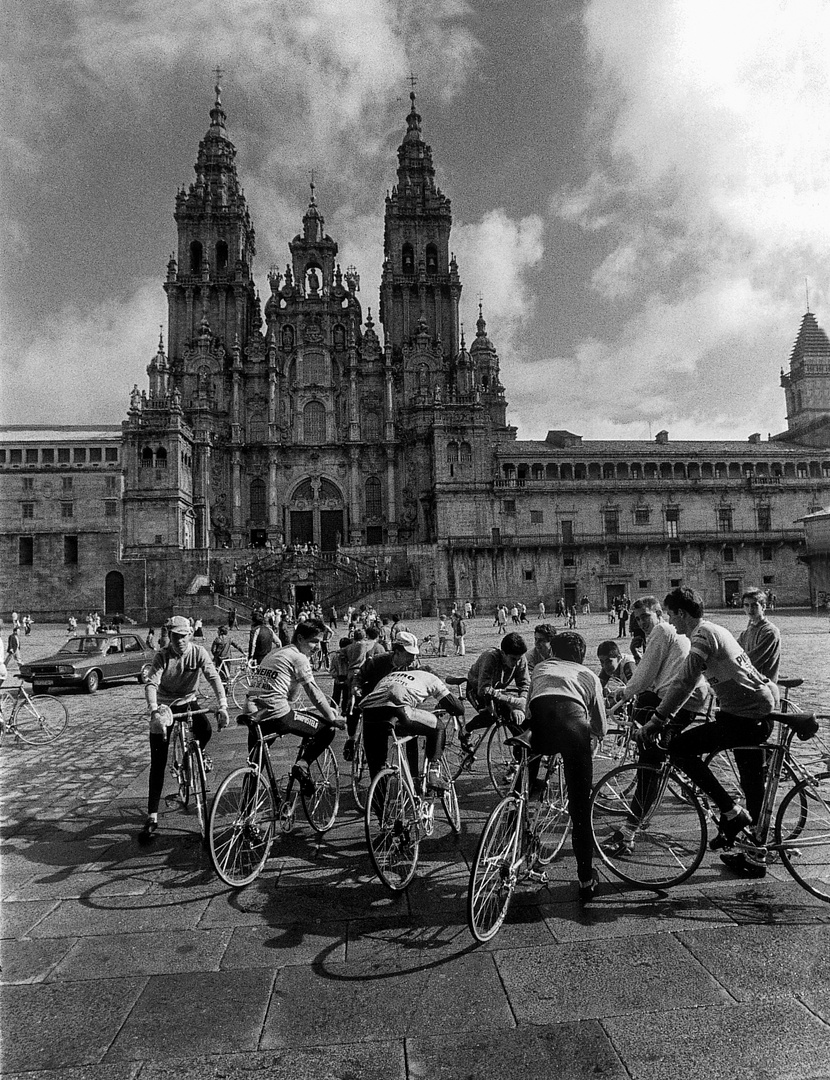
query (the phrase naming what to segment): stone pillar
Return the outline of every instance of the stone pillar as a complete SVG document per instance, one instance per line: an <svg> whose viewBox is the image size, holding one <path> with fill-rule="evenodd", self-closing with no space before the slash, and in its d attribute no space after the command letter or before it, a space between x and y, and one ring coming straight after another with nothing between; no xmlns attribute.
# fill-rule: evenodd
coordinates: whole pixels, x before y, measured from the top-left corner
<svg viewBox="0 0 830 1080"><path fill-rule="evenodd" d="M348 530L350 543L359 545L362 541L362 531L360 525L363 516L359 513L359 498L360 494L359 487L360 476L359 461L359 452L357 446L349 449L349 504L348 513L349 517Z"/></svg>

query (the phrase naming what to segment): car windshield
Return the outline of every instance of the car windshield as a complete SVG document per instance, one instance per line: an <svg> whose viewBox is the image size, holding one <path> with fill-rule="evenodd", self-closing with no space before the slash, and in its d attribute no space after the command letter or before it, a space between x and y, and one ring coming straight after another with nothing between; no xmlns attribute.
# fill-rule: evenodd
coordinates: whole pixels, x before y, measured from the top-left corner
<svg viewBox="0 0 830 1080"><path fill-rule="evenodd" d="M90 654L99 652L103 644L107 639L90 636L82 636L69 639L61 648L59 652L63 654L67 653L72 654Z"/></svg>

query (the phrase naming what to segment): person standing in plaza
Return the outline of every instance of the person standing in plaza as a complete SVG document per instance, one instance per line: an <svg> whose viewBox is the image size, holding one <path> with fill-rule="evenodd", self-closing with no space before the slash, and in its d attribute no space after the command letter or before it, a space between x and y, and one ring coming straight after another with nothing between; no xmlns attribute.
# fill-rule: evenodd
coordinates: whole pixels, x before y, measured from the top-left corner
<svg viewBox="0 0 830 1080"><path fill-rule="evenodd" d="M465 638L467 631L466 621L458 614L453 622L453 638L456 656L464 656L466 652Z"/></svg>
<svg viewBox="0 0 830 1080"><path fill-rule="evenodd" d="M438 656L447 656L447 649L450 631L446 619L443 615L439 615L438 628Z"/></svg>
<svg viewBox="0 0 830 1080"><path fill-rule="evenodd" d="M756 669L773 682L777 681L779 673L781 649L780 631L766 617L767 596L761 589L751 588L742 593L742 604L749 620L746 628L738 637L738 643L745 651Z"/></svg>
<svg viewBox="0 0 830 1080"><path fill-rule="evenodd" d="M257 665L261 664L274 648L278 646L278 640L274 630L264 622L264 613L256 608L252 613L252 627L249 640L248 655L249 661L254 661Z"/></svg>
<svg viewBox="0 0 830 1080"><path fill-rule="evenodd" d="M625 606L621 606L619 611L618 620L618 637L622 638L627 636L627 627L629 616L629 611Z"/></svg>
<svg viewBox="0 0 830 1080"><path fill-rule="evenodd" d="M545 605L543 600L540 600L538 606L538 613L540 621L544 623L546 611Z"/></svg>
<svg viewBox="0 0 830 1080"><path fill-rule="evenodd" d="M7 662L16 661L20 665L20 646L19 623L17 627L13 624L11 632L8 639L8 653Z"/></svg>

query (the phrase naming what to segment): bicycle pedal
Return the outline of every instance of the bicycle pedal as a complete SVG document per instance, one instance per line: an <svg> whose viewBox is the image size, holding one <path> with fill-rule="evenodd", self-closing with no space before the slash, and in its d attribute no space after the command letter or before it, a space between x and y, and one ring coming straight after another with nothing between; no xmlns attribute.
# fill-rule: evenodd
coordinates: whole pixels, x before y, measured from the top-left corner
<svg viewBox="0 0 830 1080"><path fill-rule="evenodd" d="M180 808L185 805L178 795L171 795L173 794L165 796L165 803L168 808L173 809Z"/></svg>

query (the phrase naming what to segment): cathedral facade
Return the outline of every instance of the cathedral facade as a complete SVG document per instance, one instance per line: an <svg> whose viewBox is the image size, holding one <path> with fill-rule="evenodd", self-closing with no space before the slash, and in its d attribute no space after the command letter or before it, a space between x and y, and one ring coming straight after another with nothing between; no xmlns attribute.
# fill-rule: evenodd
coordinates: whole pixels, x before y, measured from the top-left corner
<svg viewBox="0 0 830 1080"><path fill-rule="evenodd" d="M475 337L468 345L460 329L461 275L451 247L451 205L438 186L413 93L397 164L397 180L385 200L383 260L377 322L360 306L358 269L338 263L338 242L327 233L314 188L283 272L272 268L264 308L253 283L256 240L218 87L207 133L199 145L194 182L175 196L177 250L167 267L168 329L147 369L148 386L134 387L116 451L111 432L98 441L118 469L118 492L107 478L107 543L90 539L101 513L96 502L69 523L54 498L57 443L38 449L38 428L0 430L0 581L6 604L44 613L86 607L119 609L156 619L169 609L171 596L211 580L230 580L243 564L274 567L269 555L296 547L383 568L382 580L426 613L455 600L572 603L584 596L603 607L619 594L660 593L681 582L699 589L713 606L727 603L748 584L767 586L784 604L810 601L802 519L830 503L830 343L810 311L804 316L783 382L788 431L764 440L755 432L733 442L673 442L665 430L653 442L595 441L556 427L541 441L522 441L508 424L498 356L479 306ZM37 574L40 547L51 551L62 536L75 559L72 594ZM310 563L304 596L328 599L321 576ZM87 488L101 501L94 467Z"/></svg>

